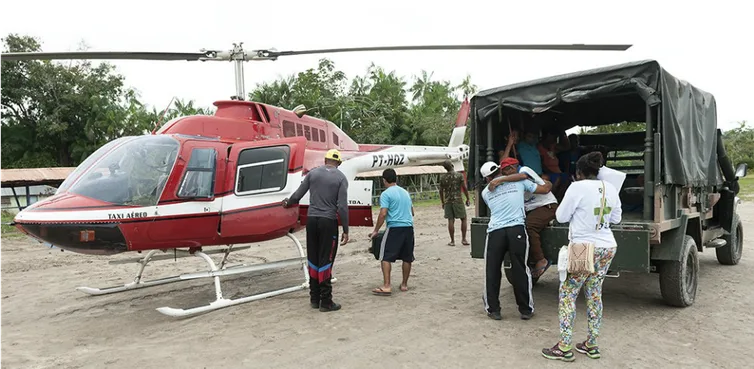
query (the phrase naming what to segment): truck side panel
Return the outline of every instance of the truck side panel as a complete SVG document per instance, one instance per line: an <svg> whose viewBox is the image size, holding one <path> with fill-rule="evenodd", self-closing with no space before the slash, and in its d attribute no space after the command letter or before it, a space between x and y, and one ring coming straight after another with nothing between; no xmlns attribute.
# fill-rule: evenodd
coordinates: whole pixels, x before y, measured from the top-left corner
<svg viewBox="0 0 754 369"><path fill-rule="evenodd" d="M610 271L650 272L649 230L639 229L614 229L613 231L618 247L615 257L610 267ZM548 259L553 261L553 265L557 262L557 258L560 247L568 244L568 227L563 225L549 227L541 232L543 252Z"/></svg>

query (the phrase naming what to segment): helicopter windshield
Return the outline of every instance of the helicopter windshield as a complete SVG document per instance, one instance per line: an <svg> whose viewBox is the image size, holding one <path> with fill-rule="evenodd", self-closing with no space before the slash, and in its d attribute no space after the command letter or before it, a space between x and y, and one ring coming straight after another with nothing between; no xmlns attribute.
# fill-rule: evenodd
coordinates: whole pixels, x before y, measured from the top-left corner
<svg viewBox="0 0 754 369"><path fill-rule="evenodd" d="M179 149L178 141L168 136L155 135L153 136L142 136L125 140L117 147L111 151L104 150L98 155L103 157L94 165L86 169L77 181L71 185L68 191L76 194L119 205L152 206L157 204L175 162ZM97 155L104 147L91 156Z"/></svg>

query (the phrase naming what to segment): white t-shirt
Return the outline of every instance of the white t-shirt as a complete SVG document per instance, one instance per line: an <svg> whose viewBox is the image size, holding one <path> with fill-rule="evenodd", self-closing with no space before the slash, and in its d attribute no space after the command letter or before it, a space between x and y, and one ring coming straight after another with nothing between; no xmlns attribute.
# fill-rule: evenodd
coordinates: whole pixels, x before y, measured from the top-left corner
<svg viewBox="0 0 754 369"><path fill-rule="evenodd" d="M580 243L585 242L594 243L596 247L617 247L610 225L620 223L622 214L621 202L616 188L609 181L593 180L581 180L571 184L567 190L556 212L556 218L559 223L569 223L569 236L571 242ZM605 190L605 203L602 220L598 219L602 200L602 186L603 182Z"/></svg>
<svg viewBox="0 0 754 369"><path fill-rule="evenodd" d="M550 204L556 204L557 200L555 196L550 192L543 194L537 194L526 192L524 195L524 204L525 210L528 214L528 212L543 206Z"/></svg>
<svg viewBox="0 0 754 369"><path fill-rule="evenodd" d="M557 203L556 197L550 192L543 194L535 194L527 191L524 195L524 200L525 212L529 213L528 212L538 208L549 204L553 204ZM545 182L530 168L522 165L519 169L519 173L525 173L531 177L535 183L543 186Z"/></svg>

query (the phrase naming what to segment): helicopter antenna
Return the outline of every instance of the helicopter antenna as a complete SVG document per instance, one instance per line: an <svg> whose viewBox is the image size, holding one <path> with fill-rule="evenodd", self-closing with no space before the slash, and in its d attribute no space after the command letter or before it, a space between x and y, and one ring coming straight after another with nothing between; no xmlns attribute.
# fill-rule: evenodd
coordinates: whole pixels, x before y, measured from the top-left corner
<svg viewBox="0 0 754 369"><path fill-rule="evenodd" d="M155 127L152 132L153 136L154 135L161 125L164 117L168 110L172 104L175 98L175 97L176 96L172 97L168 105L163 111L159 118L158 119L155 123Z"/></svg>

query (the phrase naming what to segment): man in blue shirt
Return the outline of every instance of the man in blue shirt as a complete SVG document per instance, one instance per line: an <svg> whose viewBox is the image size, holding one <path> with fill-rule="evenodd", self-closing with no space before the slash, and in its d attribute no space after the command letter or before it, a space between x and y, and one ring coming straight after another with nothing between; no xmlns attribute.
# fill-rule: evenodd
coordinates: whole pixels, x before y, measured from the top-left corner
<svg viewBox="0 0 754 369"><path fill-rule="evenodd" d="M397 185L397 175L394 169L385 169L382 175L383 184L387 187L382 193L379 200L381 208L374 230L370 235L370 239L377 236L382 224L386 221L387 227L382 239L380 247L380 259L384 282L382 287L376 288L372 292L377 295L388 296L392 294L390 278L392 263L399 259L403 260L402 267L403 279L400 287L401 291L408 291L407 284L411 269L411 265L414 260L414 238L413 219L414 211L409 193L404 189Z"/></svg>
<svg viewBox="0 0 754 369"><path fill-rule="evenodd" d="M537 146L539 137L537 131L530 130L525 132L522 139L516 143L516 148L521 159L524 165L534 170L536 174L541 176L543 173L542 162L542 158ZM510 134L516 139L518 138L516 133Z"/></svg>
<svg viewBox="0 0 754 369"><path fill-rule="evenodd" d="M503 183L492 188L485 187L481 195L491 212L485 246L485 287L483 299L488 317L501 321L499 294L502 275L501 269L505 254L510 252L512 268L514 294L522 319L529 320L534 312L533 298L531 292L531 275L527 262L529 251L528 237L525 230L524 192L544 194L550 191L552 185L549 181L542 185L538 185L526 179L526 174L518 174L518 160L511 158L504 158L499 167L493 162L484 163L480 171L482 176L489 182L503 174Z"/></svg>

